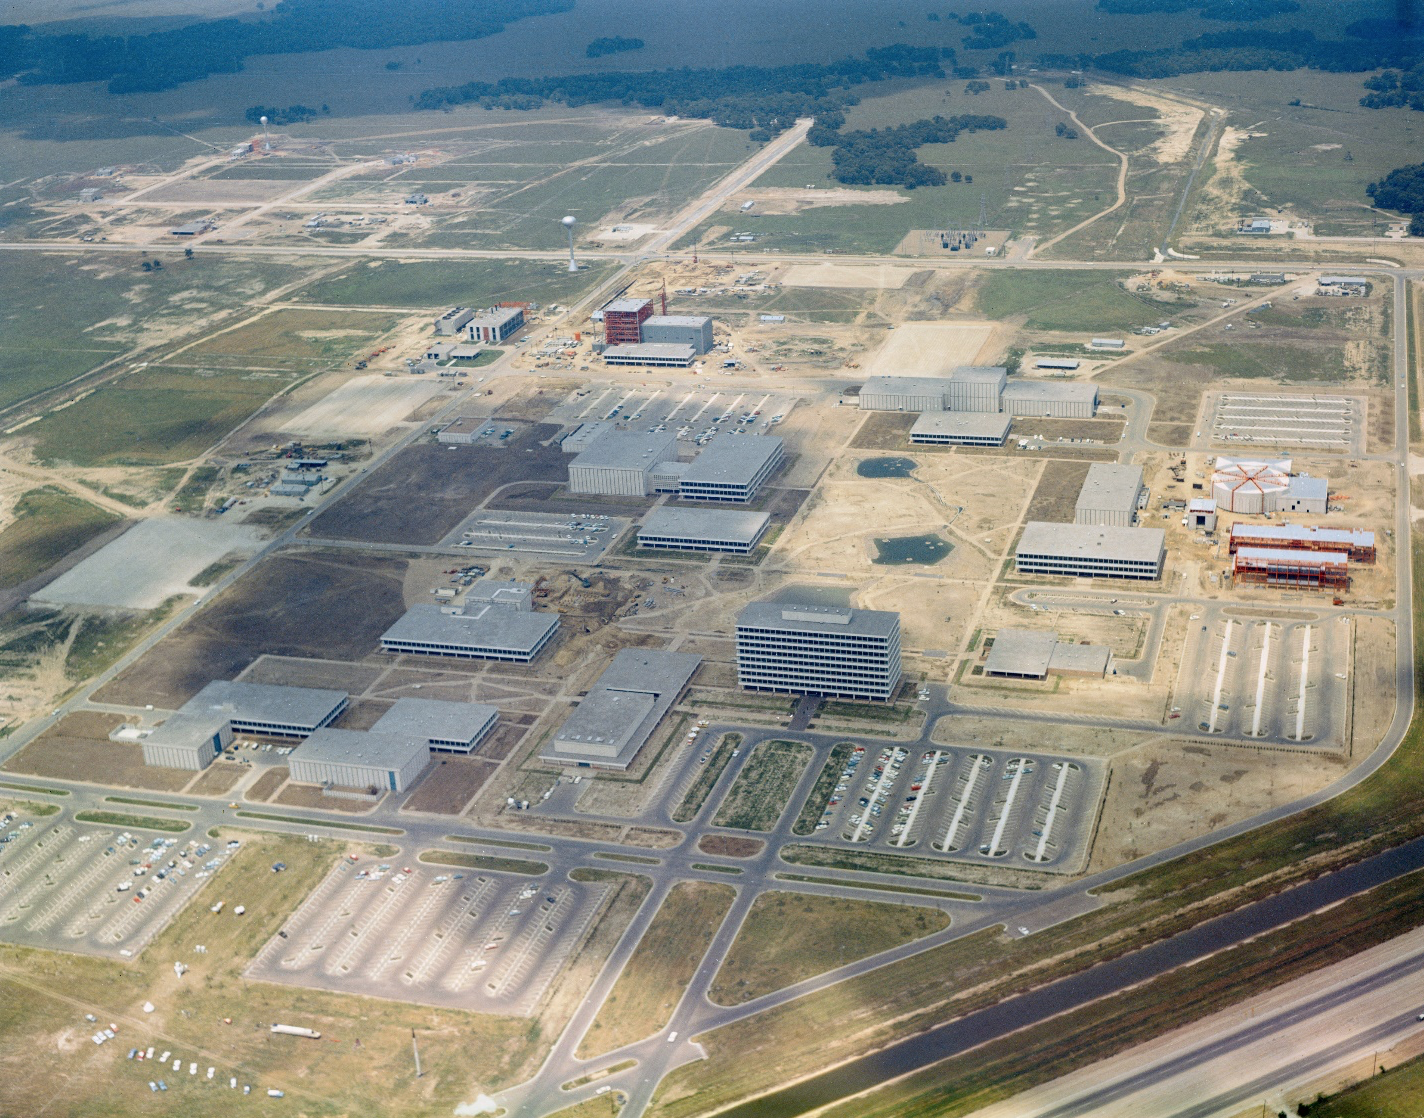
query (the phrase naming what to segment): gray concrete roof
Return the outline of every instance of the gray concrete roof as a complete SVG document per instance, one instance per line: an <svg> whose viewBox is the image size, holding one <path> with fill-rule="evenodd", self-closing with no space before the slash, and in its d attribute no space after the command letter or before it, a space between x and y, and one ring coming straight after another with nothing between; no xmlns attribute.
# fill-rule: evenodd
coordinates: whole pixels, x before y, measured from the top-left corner
<svg viewBox="0 0 1424 1118"><path fill-rule="evenodd" d="M942 396L947 390L951 380L947 377L878 376L867 377L860 389L860 395L909 395L913 396L936 395Z"/></svg>
<svg viewBox="0 0 1424 1118"><path fill-rule="evenodd" d="M372 733L392 734L427 743L433 741L471 743L481 737L498 715L498 708L487 704L400 697L394 704L371 728Z"/></svg>
<svg viewBox="0 0 1424 1118"><path fill-rule="evenodd" d="M966 382L984 382L995 383L1003 379L1007 374L1007 367L975 366L960 366L953 369L951 373L951 379Z"/></svg>
<svg viewBox="0 0 1424 1118"><path fill-rule="evenodd" d="M977 412L923 412L911 428L911 436L922 434L940 434L945 435L1004 438L1012 425L1012 416L1005 413Z"/></svg>
<svg viewBox="0 0 1424 1118"><path fill-rule="evenodd" d="M1161 529L1037 522L1028 522L1017 549L1019 553L1043 554L1073 558L1089 557L1156 563L1163 551L1165 535Z"/></svg>
<svg viewBox="0 0 1424 1118"><path fill-rule="evenodd" d="M696 654L638 649L622 649L540 755L543 759L566 763L589 762L608 767L627 768L698 667L702 658Z"/></svg>
<svg viewBox="0 0 1424 1118"><path fill-rule="evenodd" d="M304 688L219 680L211 682L181 709L184 714L203 715L208 712L226 709L232 719L273 724L316 727L348 698L348 693L339 690Z"/></svg>
<svg viewBox="0 0 1424 1118"><path fill-rule="evenodd" d="M415 757L428 755L428 746L425 741L395 734L327 728L318 729L298 747L296 756L305 762L367 765L375 768L401 770Z"/></svg>
<svg viewBox="0 0 1424 1118"><path fill-rule="evenodd" d="M1040 678L1046 675L1057 640L1055 633L1011 628L1005 628L998 631L984 666L985 673L1025 676Z"/></svg>
<svg viewBox="0 0 1424 1118"><path fill-rule="evenodd" d="M611 345L604 350L604 357L653 357L657 358L690 359L696 355L696 351L692 344L647 342L635 344Z"/></svg>
<svg viewBox="0 0 1424 1118"><path fill-rule="evenodd" d="M569 463L569 468L604 468L643 469L652 467L663 461L677 459L676 436L667 432L655 433L610 429L597 437Z"/></svg>
<svg viewBox="0 0 1424 1118"><path fill-rule="evenodd" d="M1323 500L1328 499L1329 482L1328 478L1315 477L1302 475L1295 475L1290 478L1287 488L1287 495L1294 497L1312 498Z"/></svg>
<svg viewBox="0 0 1424 1118"><path fill-rule="evenodd" d="M1135 509L1143 478L1142 466L1097 462L1091 464L1082 486L1076 505L1078 510L1103 510L1130 511Z"/></svg>
<svg viewBox="0 0 1424 1118"><path fill-rule="evenodd" d="M749 484L768 461L782 449L783 441L780 437L763 435L741 435L725 431L710 440L684 473L682 480L689 484L721 483L735 485Z"/></svg>
<svg viewBox="0 0 1424 1118"><path fill-rule="evenodd" d="M1105 675L1112 656L1111 648L1107 646L1078 644L1060 641L1055 644L1049 665L1050 671L1064 671Z"/></svg>
<svg viewBox="0 0 1424 1118"><path fill-rule="evenodd" d="M713 542L730 540L749 543L763 531L769 520L769 514L762 512L675 508L660 506L648 514L639 530L639 534L675 537Z"/></svg>
<svg viewBox="0 0 1424 1118"><path fill-rule="evenodd" d="M644 327L657 326L676 326L701 328L704 323L710 321L709 316L676 315L653 315L644 321Z"/></svg>
<svg viewBox="0 0 1424 1118"><path fill-rule="evenodd" d="M1005 398L1073 400L1095 399L1097 395L1097 388L1095 384L1066 381L1010 381L1005 388L1003 394Z"/></svg>
<svg viewBox="0 0 1424 1118"><path fill-rule="evenodd" d="M767 628L789 632L888 637L897 630L900 618L899 612L863 610L848 607L795 605L787 602L750 602L737 616L737 627Z"/></svg>
<svg viewBox="0 0 1424 1118"><path fill-rule="evenodd" d="M445 613L435 604L418 604L413 606L383 634L383 640L443 644L460 647L474 647L524 653L531 652L559 622L556 614L523 611L492 605L468 605L464 614Z"/></svg>
<svg viewBox="0 0 1424 1118"><path fill-rule="evenodd" d="M638 311L645 305L650 305L652 300L636 298L620 298L609 303L602 309L606 312L623 313L634 313Z"/></svg>

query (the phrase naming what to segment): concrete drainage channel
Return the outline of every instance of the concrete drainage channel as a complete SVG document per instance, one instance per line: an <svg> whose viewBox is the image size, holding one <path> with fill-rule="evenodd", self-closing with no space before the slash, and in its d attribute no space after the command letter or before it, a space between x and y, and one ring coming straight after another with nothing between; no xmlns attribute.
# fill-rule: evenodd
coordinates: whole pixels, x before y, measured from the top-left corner
<svg viewBox="0 0 1424 1118"><path fill-rule="evenodd" d="M929 748L859 745L834 792L817 833L818 840L845 846L1016 867L1075 872L1085 859L1093 821L1105 786L1106 764L1100 759L947 747Z"/></svg>

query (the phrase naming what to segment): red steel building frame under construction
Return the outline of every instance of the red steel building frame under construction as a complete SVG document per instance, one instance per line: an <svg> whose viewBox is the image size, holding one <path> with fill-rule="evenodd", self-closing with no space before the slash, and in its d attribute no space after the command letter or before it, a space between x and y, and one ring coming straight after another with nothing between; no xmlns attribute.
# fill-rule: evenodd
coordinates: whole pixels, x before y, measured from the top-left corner
<svg viewBox="0 0 1424 1118"><path fill-rule="evenodd" d="M1348 559L1338 554L1297 550L1242 547L1236 551L1233 563L1233 578L1239 582L1305 588L1343 590L1349 587Z"/></svg>

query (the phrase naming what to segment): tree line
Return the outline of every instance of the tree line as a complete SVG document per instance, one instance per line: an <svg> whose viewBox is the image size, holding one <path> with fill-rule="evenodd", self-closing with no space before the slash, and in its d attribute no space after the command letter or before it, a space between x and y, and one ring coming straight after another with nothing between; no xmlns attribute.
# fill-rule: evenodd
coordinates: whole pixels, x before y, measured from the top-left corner
<svg viewBox="0 0 1424 1118"><path fill-rule="evenodd" d="M671 115L710 120L727 127L753 130L753 139L763 140L792 125L798 117L814 116L819 120L842 120L843 109L858 102L854 91L859 85L899 78L945 78L945 64L954 61L953 49L896 45L866 50L865 55L823 64L808 63L775 67L733 66L728 68L596 73L542 78L513 78L428 89L415 100L417 108L430 110L475 103L487 108L532 109L551 101L575 107L600 102L635 104Z"/></svg>
<svg viewBox="0 0 1424 1118"><path fill-rule="evenodd" d="M258 55L320 51L338 48L383 49L429 42L470 40L496 34L511 23L534 16L572 10L575 0L474 0L454 5L445 0L282 0L269 11L251 17L210 20L143 35L38 34L25 25L0 26L0 79L17 77L22 84L55 84L106 81L111 94L163 90L215 74L241 71L245 58Z"/></svg>
<svg viewBox="0 0 1424 1118"><path fill-rule="evenodd" d="M1008 123L999 116L966 114L949 117L939 116L889 128L844 132L819 119L808 135L808 142L817 146L832 147L833 178L842 183L853 185L899 185L907 189L944 185L948 180L944 172L919 161L916 152L921 145L932 143L953 143L961 132L1005 129ZM957 171L953 179L960 181L961 176Z"/></svg>
<svg viewBox="0 0 1424 1118"><path fill-rule="evenodd" d="M1300 11L1298 0L1098 0L1098 9L1113 14L1173 14L1199 9L1198 14L1203 18L1222 21L1249 22Z"/></svg>
<svg viewBox="0 0 1424 1118"><path fill-rule="evenodd" d="M641 38L615 36L597 38L588 44L585 53L588 58L599 58L610 54L638 50L645 46L645 42Z"/></svg>

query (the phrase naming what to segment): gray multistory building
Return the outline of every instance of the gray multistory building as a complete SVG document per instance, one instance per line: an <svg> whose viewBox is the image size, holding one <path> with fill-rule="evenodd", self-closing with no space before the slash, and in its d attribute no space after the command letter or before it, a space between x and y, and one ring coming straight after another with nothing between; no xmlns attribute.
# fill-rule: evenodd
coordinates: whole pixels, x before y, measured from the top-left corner
<svg viewBox="0 0 1424 1118"><path fill-rule="evenodd" d="M1143 493L1143 471L1141 466L1106 463L1093 463L1089 468L1076 503L1074 523L1080 525L1107 525L1130 528L1135 523L1138 506Z"/></svg>
<svg viewBox="0 0 1424 1118"><path fill-rule="evenodd" d="M654 491L652 473L661 462L677 460L676 435L667 432L649 433L613 429L601 434L570 462L568 469L570 493L611 496L645 496Z"/></svg>
<svg viewBox="0 0 1424 1118"><path fill-rule="evenodd" d="M888 701L895 695L901 672L900 617L896 612L861 610L848 607L803 606L777 602L758 602L747 605L738 616L736 632L739 683L745 689L812 694L854 699Z"/></svg>
<svg viewBox="0 0 1424 1118"><path fill-rule="evenodd" d="M641 327L641 338L643 343L661 343L693 346L695 353L705 355L713 346L714 342L712 318L705 316L671 315L653 315L644 320Z"/></svg>
<svg viewBox="0 0 1424 1118"><path fill-rule="evenodd" d="M776 471L784 459L784 444L780 436L742 435L726 432L711 438L696 459L682 472L678 487L678 498L685 500L731 503L746 503L753 499L760 488Z"/></svg>

